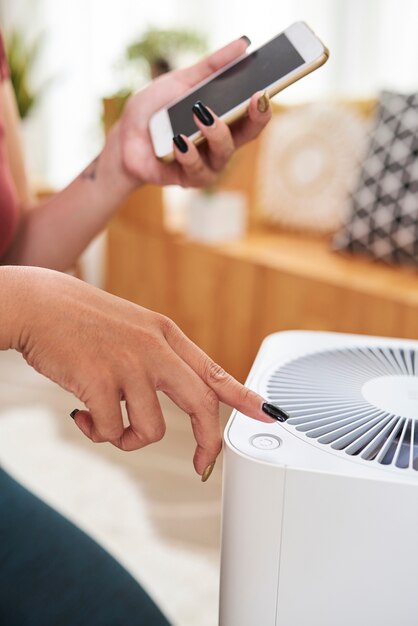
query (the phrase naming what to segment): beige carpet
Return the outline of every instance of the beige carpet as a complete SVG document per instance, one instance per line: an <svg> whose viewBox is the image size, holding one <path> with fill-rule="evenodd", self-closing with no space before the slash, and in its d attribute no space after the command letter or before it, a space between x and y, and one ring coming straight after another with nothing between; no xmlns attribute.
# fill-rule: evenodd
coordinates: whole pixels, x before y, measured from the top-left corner
<svg viewBox="0 0 418 626"><path fill-rule="evenodd" d="M0 352L0 464L28 487L70 518L92 535L125 565L128 570L146 587L176 626L215 626L217 622L221 469L219 461L210 480L203 485L193 470L191 461L194 447L187 417L164 396L161 400L168 427L164 441L138 452L123 453L108 444L94 445L79 432L68 414L77 404L72 396L34 372L16 352ZM223 412L224 419L228 412L226 408Z"/></svg>

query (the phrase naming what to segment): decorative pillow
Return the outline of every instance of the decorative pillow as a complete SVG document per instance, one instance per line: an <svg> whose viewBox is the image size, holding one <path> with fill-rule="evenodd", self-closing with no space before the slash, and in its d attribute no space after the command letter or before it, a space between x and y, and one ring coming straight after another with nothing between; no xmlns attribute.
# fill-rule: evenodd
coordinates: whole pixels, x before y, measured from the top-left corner
<svg viewBox="0 0 418 626"><path fill-rule="evenodd" d="M384 91L380 97L376 123L371 138L368 154L362 166L358 183L352 197L352 209L345 226L334 238L333 244L335 249L345 249L352 252L361 252L387 262L414 264L418 264L418 94L406 95Z"/></svg>
<svg viewBox="0 0 418 626"><path fill-rule="evenodd" d="M275 115L264 134L260 151L259 168L257 179L257 206L264 222L277 224L296 229L326 232L338 230L346 217L349 207L349 196L358 177L358 169L366 151L370 123L344 105L328 103L316 103L292 108L286 112Z"/></svg>

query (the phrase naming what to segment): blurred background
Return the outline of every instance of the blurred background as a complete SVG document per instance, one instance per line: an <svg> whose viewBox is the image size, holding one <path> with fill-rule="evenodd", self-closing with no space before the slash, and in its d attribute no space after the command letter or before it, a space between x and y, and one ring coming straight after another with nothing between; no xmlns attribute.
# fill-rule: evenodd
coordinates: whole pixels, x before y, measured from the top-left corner
<svg viewBox="0 0 418 626"><path fill-rule="evenodd" d="M347 219L351 193L367 154L381 90L412 94L418 89L418 4L413 0L265 0L247 4L231 0L163 0L145 3L134 0L0 0L0 23L6 42L22 120L22 134L30 179L35 193L55 193L72 180L100 151L106 130L117 118L129 93L144 86L161 70L190 63L241 35L248 35L254 48L299 19L307 22L332 51L327 65L275 97L274 120L261 139L238 152L216 188L201 194L179 190L139 189L118 211L108 228L92 245L77 269L81 277L121 296L171 316L191 338L243 382L262 340L268 333L294 328L408 337L418 337L418 285L414 264L376 263L363 257L336 254L332 239ZM93 446L78 433L68 416L75 400L30 370L17 355L0 354L0 461L11 472L101 541L153 594L177 626L215 626L217 619L221 459L209 483L202 485L192 471L193 442L187 418L166 398L161 397L169 433L161 444L127 456L108 446ZM223 406L223 424L230 410ZM208 224L208 201L213 222Z"/></svg>
<svg viewBox="0 0 418 626"><path fill-rule="evenodd" d="M42 137L42 142L28 141L28 152L31 156L32 174L54 186L67 184L95 155L102 144L101 121L101 98L123 89L139 87L145 75L136 76L126 59L127 48L142 37L148 28L192 30L207 42L207 50L213 50L246 33L256 47L294 21L306 20L331 49L331 58L326 67L279 97L281 101L303 101L324 96L373 96L382 86L414 91L418 78L418 42L413 30L418 11L415 0L402 0L402 11L397 0L284 0L279 3L269 0L244 5L240 2L215 0L205 4L188 0L162 0L157 3L144 3L133 0L121 0L117 3L94 0L67 2L63 0L1 0L0 5L0 19L5 32L15 29L27 47L39 40L38 54L30 70L30 83L40 97L24 124L33 127L31 137Z"/></svg>

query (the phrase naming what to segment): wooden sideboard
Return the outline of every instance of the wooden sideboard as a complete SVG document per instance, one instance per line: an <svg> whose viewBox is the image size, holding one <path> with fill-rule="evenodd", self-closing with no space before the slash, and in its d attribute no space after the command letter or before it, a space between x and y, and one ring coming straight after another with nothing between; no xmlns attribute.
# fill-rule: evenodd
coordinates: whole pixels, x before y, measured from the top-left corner
<svg viewBox="0 0 418 626"><path fill-rule="evenodd" d="M418 338L418 275L407 270L388 267L357 258L347 258L333 253L323 240L282 233L253 233L241 241L221 246L212 246L191 242L181 236L168 233L154 223L139 222L143 207L138 207L134 218L122 210L109 227L107 287L111 292L171 317L183 331L225 368L241 380L245 379L262 339L269 333L287 329L311 329L401 337Z"/></svg>
<svg viewBox="0 0 418 626"><path fill-rule="evenodd" d="M345 257L331 251L326 238L260 230L255 209L250 212L250 233L243 240L225 245L211 246L188 241L185 237L168 232L164 227L162 195L160 188L144 187L133 194L111 222L108 235L107 289L111 292L171 317L191 339L240 380L244 382L261 342L267 334L286 329L307 329L401 337L418 338L418 273L404 268L393 268L357 257ZM254 202L254 173L259 147L257 141L239 150L222 181L222 187L246 192L251 207ZM373 108L370 102L361 105L367 114Z"/></svg>

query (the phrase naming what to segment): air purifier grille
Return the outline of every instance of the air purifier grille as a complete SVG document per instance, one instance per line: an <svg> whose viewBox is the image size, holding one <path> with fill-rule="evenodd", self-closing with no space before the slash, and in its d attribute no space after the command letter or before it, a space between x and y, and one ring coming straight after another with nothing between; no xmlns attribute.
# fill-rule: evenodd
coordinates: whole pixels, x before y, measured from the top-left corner
<svg viewBox="0 0 418 626"><path fill-rule="evenodd" d="M284 408L290 416L285 426L299 436L321 446L327 446L333 453L348 455L360 461L367 461L396 470L418 470L418 352L410 349L387 347L363 346L312 353L289 362L273 372L268 381L267 392L270 401Z"/></svg>

